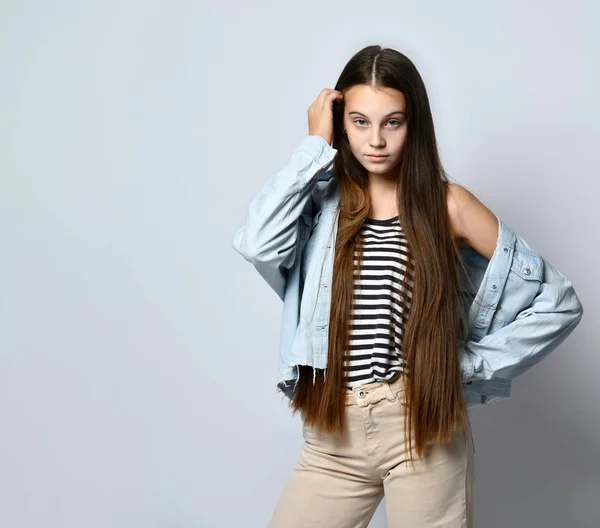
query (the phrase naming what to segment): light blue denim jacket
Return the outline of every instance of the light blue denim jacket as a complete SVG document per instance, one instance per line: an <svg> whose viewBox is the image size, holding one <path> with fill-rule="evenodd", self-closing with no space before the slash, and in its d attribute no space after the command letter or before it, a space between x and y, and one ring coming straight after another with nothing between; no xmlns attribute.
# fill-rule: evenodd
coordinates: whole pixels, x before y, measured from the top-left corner
<svg viewBox="0 0 600 528"><path fill-rule="evenodd" d="M258 272L283 301L277 390L291 399L299 365L309 365L321 369L327 368L328 338L333 262L339 205L339 193L332 162L338 152L319 136L307 136L296 149L287 165L268 181L248 207L245 224L235 233L232 247L254 266ZM464 394L468 408L511 397L511 381L537 363L563 342L581 320L583 308L570 281L497 217L499 226L496 247L490 261L472 249L461 250L466 272L459 263L463 309L468 321L468 340L466 344L457 343Z"/></svg>

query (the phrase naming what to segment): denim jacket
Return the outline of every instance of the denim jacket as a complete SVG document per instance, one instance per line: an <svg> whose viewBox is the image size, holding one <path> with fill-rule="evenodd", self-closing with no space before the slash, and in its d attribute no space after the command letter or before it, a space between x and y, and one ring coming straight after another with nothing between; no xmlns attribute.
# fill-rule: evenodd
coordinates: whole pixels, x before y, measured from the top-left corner
<svg viewBox="0 0 600 528"><path fill-rule="evenodd" d="M328 333L335 241L339 208L339 193L332 162L338 152L319 136L307 136L296 149L287 165L268 181L248 207L245 224L235 233L231 246L256 268L258 272L283 301L277 389L291 399L300 364L326 370L328 354ZM467 344L457 343L463 391L468 408L511 397L511 380L528 370L561 344L581 320L583 308L570 281L497 217L499 226L496 248L490 260L470 248L459 251L466 267L459 264L462 307L469 323Z"/></svg>

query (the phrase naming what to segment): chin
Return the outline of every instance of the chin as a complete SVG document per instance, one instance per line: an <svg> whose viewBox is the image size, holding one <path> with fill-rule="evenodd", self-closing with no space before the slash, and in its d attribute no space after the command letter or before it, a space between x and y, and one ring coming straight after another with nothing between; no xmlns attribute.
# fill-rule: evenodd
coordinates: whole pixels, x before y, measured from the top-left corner
<svg viewBox="0 0 600 528"><path fill-rule="evenodd" d="M364 166L366 167L364 168L373 173L381 174L390 172L390 166L389 162L384 164L377 164L373 166Z"/></svg>

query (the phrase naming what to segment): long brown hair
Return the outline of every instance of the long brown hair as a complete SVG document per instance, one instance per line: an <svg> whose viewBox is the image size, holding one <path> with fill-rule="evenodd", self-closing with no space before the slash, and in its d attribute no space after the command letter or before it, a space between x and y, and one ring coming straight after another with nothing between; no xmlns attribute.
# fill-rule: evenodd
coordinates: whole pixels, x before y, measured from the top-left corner
<svg viewBox="0 0 600 528"><path fill-rule="evenodd" d="M466 426L467 413L462 387L457 351L460 329L461 299L457 261L459 249L451 233L447 205L448 178L440 161L428 97L424 83L414 64L400 51L369 45L354 55L343 69L335 88L342 92L357 84L394 88L403 93L406 101L407 137L397 176L398 192L397 203L400 222L407 240L409 261L406 274L413 282L409 314L402 322L402 355L405 365L405 425L408 430L408 448L413 462L411 445L413 430L417 457L421 460L428 443L438 443L450 441L455 428ZM334 103L334 133L332 146L338 150L333 172L339 186L340 202L332 283L327 369L314 372L311 366L299 365L299 376L290 405L294 412L301 411L303 421L326 433L343 434L345 426L346 375L343 362L349 345L349 323L354 292L354 252L359 249L359 267L362 260L360 229L369 213L371 204L366 170L354 157L343 129L344 101ZM400 288L399 295L406 299L406 285Z"/></svg>

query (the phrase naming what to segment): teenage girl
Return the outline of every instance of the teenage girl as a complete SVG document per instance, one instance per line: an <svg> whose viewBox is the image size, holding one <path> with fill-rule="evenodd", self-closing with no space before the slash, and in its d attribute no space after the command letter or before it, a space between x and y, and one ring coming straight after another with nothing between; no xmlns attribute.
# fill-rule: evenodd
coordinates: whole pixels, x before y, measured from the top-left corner
<svg viewBox="0 0 600 528"><path fill-rule="evenodd" d="M405 55L392 49L369 45L354 55L345 66L334 89L323 89L308 110L309 135L326 155L336 156L331 183L339 194L336 236L331 247L335 254L331 282L326 369L317 369L309 364L298 364L289 406L302 414L304 445L297 464L285 486L268 526L272 528L365 528L384 495L389 528L473 527L473 490L475 479L474 448L462 384L456 344L461 337L461 295L457 257L461 249L468 248L491 260L498 241L498 218L466 188L449 181L440 161L427 93L416 67ZM310 266L312 260L322 260L325 246L295 237L293 242L263 233L263 249L283 254L293 245L300 251L310 247L310 252L295 254L293 266ZM325 203L329 194L323 186L315 186L312 206ZM283 276L265 271L264 275L283 296ZM292 203L271 204L272 211L292 211ZM318 347L316 334L307 333L305 346ZM303 297L298 295L296 306L287 307L291 314L301 312ZM235 248L241 250L245 233L240 232ZM314 219L318 210L306 209ZM317 284L304 284L304 292ZM254 214L261 214L258 202Z"/></svg>

